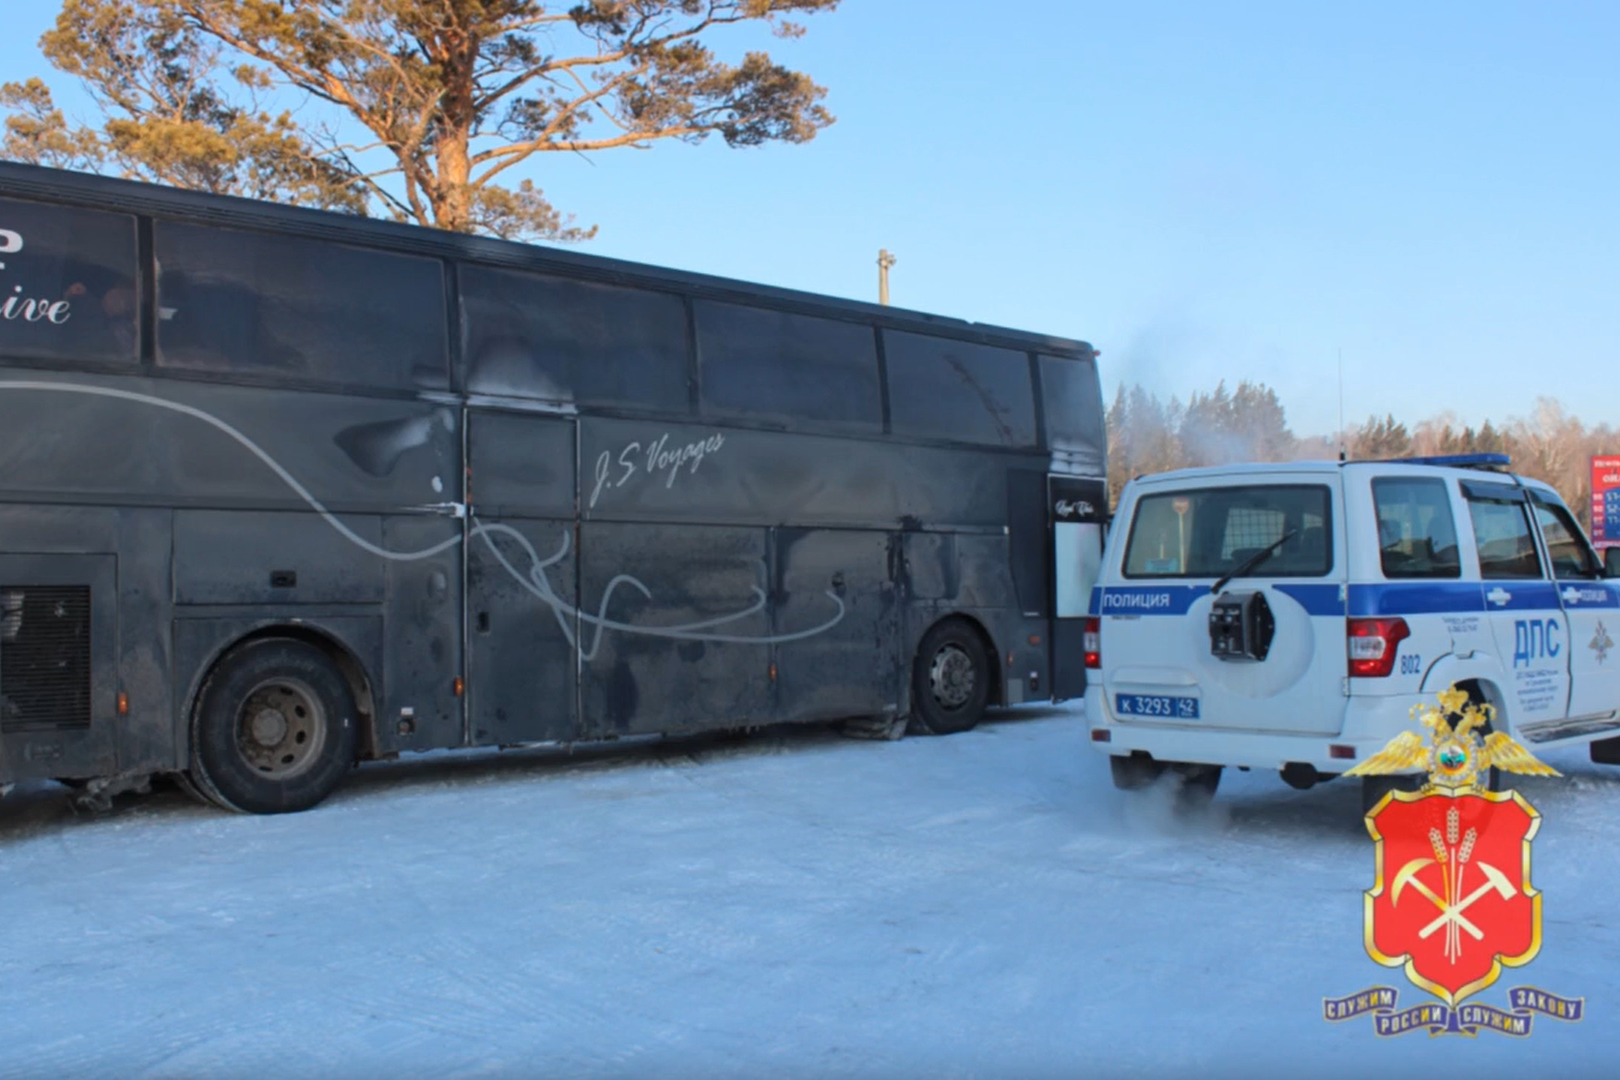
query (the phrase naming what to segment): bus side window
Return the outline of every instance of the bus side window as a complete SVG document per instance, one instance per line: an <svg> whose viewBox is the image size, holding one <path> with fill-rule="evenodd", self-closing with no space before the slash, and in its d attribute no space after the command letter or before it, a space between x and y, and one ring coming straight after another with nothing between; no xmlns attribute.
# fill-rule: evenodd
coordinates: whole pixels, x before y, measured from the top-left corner
<svg viewBox="0 0 1620 1080"><path fill-rule="evenodd" d="M1047 441L1053 451L1071 459L1074 465L1101 470L1106 450L1105 417L1096 365L1090 360L1060 358L1041 354L1039 358L1041 388Z"/></svg>
<svg viewBox="0 0 1620 1080"><path fill-rule="evenodd" d="M892 430L898 435L1002 447L1033 447L1035 443L1034 399L1027 353L907 332L884 331L885 353L889 380Z"/></svg>
<svg viewBox="0 0 1620 1080"><path fill-rule="evenodd" d="M159 220L154 223L154 241L159 269L158 361L164 367L261 375L276 374L305 381L395 389L447 389L449 385L446 299L442 264L436 259L365 249L332 242Z"/></svg>
<svg viewBox="0 0 1620 1080"><path fill-rule="evenodd" d="M684 303L675 295L531 273L462 265L458 274L463 318L463 338L470 392L483 394L529 398L588 406L625 407L682 415L690 412L687 367L687 325Z"/></svg>
<svg viewBox="0 0 1620 1080"><path fill-rule="evenodd" d="M135 218L125 215L0 199L0 355L69 362L136 362L138 343L135 275L137 259Z"/></svg>
<svg viewBox="0 0 1620 1080"><path fill-rule="evenodd" d="M869 325L711 301L696 301L694 305L700 367L702 409L706 415L756 418L804 427L877 434L883 430L875 337Z"/></svg>

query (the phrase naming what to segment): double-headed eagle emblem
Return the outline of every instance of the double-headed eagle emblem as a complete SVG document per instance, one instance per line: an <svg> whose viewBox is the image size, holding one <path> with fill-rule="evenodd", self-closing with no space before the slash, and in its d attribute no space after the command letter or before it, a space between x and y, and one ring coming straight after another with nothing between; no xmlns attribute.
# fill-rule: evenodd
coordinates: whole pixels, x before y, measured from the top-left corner
<svg viewBox="0 0 1620 1080"><path fill-rule="evenodd" d="M1478 729L1494 720L1494 708L1487 703L1471 703L1467 692L1453 686L1437 695L1440 707L1422 704L1413 707L1414 715L1429 733L1430 745L1425 745L1424 736L1414 731L1402 732L1366 761L1346 771L1347 776L1389 774L1422 767L1429 774L1425 789L1482 789L1491 768L1528 775L1553 776L1561 774L1538 759L1504 732L1494 731L1482 737Z"/></svg>

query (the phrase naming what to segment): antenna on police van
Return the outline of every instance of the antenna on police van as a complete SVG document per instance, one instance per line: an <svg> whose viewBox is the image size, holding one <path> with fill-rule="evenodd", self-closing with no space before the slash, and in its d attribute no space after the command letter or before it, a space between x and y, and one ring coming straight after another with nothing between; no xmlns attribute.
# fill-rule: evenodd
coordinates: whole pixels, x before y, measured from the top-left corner
<svg viewBox="0 0 1620 1080"><path fill-rule="evenodd" d="M1338 350L1338 371L1339 459L1340 463L1344 463L1346 458L1344 403L1343 367L1342 346Z"/></svg>

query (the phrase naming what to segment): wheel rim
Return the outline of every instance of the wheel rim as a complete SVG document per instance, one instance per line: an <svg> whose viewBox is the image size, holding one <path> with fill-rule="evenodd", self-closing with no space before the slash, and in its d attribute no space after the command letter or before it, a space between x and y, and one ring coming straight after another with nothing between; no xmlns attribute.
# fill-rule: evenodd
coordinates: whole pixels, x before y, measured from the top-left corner
<svg viewBox="0 0 1620 1080"><path fill-rule="evenodd" d="M249 767L260 774L276 779L285 779L304 773L319 756L326 737L325 711L317 695L307 684L295 679L279 678L262 683L246 696L237 714L236 743L239 754Z"/></svg>
<svg viewBox="0 0 1620 1080"><path fill-rule="evenodd" d="M972 659L965 650L954 644L947 644L936 653L930 668L930 684L932 695L938 704L948 710L960 709L972 699L977 680L975 666Z"/></svg>

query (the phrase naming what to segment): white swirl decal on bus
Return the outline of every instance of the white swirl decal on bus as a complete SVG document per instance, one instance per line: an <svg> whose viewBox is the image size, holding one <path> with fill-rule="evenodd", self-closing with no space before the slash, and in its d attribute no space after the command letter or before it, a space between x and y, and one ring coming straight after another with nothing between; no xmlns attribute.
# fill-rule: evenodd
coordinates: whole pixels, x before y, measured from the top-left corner
<svg viewBox="0 0 1620 1080"><path fill-rule="evenodd" d="M527 537L507 524L479 522L475 516L467 536L481 538L500 565L527 591L550 607L566 640L587 663L596 657L605 631L686 641L764 645L798 641L824 633L842 621L846 613L845 603L831 588L823 591L837 609L829 620L804 630L772 634L727 634L715 629L757 615L766 607L766 592L753 585L753 600L748 606L721 616L672 626L652 626L628 623L608 618L607 612L615 591L628 586L651 600L653 592L633 575L617 574L608 581L594 615L558 596L547 571L568 556L572 542L571 530L564 530L560 546L552 556L542 559ZM224 433L254 455L334 530L356 546L380 558L404 563L434 557L463 543L460 535L416 551L393 551L374 544L344 524L262 447L224 420L196 407L133 391L71 383L25 380L2 380L0 389L65 393L117 399L160 408L192 417ZM527 563L526 572L513 564L495 541L504 536L520 548ZM570 619L593 629L589 646L582 646Z"/></svg>

